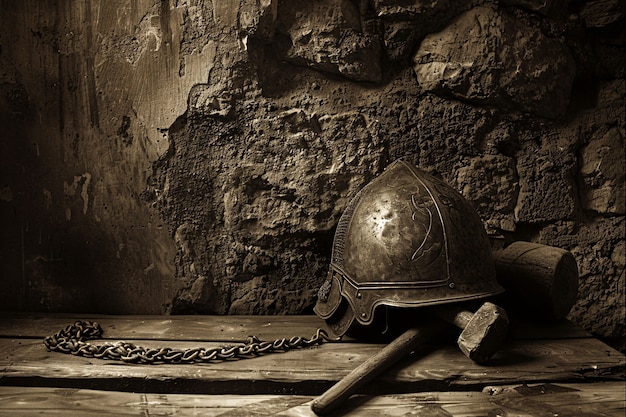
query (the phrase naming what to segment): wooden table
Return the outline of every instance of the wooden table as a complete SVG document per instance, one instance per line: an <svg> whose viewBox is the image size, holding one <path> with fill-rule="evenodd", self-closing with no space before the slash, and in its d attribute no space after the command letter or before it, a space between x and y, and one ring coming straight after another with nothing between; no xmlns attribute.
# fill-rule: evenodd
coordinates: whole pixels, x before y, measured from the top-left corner
<svg viewBox="0 0 626 417"><path fill-rule="evenodd" d="M228 360L211 363L142 365L75 356L47 351L41 340L79 319L99 321L104 330L103 340L94 343L122 340L149 347L215 347L242 341L251 334L267 341L295 335L309 337L324 323L314 316L123 316L0 313L0 416L54 415L143 416L165 415L188 416L314 416L310 409L311 401L384 346L379 344L364 343L352 340L264 355L250 359ZM477 365L465 357L453 343L434 342L425 349L414 353L351 399L337 415L374 416L625 416L625 356L567 321L556 324L513 324L509 340L488 366Z"/></svg>

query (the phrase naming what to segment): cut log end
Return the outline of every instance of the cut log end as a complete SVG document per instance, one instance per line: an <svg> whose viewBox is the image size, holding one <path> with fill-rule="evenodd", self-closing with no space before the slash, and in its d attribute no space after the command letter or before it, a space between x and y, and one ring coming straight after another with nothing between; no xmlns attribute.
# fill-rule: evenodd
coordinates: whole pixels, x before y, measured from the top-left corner
<svg viewBox="0 0 626 417"><path fill-rule="evenodd" d="M513 304L525 311L530 315L545 320L556 320L565 318L577 300L578 286L578 270L575 258L569 251L559 248L533 243L520 241L512 244L504 249L494 252L494 258L498 280L507 291L506 298L511 300Z"/></svg>

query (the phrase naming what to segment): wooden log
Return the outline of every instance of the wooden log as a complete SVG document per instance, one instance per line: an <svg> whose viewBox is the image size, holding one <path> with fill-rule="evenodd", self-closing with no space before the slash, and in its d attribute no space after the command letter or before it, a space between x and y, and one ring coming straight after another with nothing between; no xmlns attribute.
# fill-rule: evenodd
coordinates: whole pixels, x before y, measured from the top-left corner
<svg viewBox="0 0 626 417"><path fill-rule="evenodd" d="M498 281L506 290L502 303L505 308L520 312L526 317L542 320L557 320L566 317L576 301L578 290L578 270L576 261L571 252L555 247L533 243L520 241L513 243L506 248L493 253Z"/></svg>

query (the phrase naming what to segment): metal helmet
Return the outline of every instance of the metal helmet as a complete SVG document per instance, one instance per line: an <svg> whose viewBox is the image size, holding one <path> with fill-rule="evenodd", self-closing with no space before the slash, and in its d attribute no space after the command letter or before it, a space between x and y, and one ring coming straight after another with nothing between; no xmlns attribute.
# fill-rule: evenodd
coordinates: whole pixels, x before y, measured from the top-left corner
<svg viewBox="0 0 626 417"><path fill-rule="evenodd" d="M331 328L338 335L344 335L353 324L367 326L373 322L376 308L382 305L394 307L417 307L478 299L501 293L503 289L497 284L489 240L479 217L469 202L452 187L403 160L398 160L391 164L382 174L367 185L353 198L341 217L335 233L328 277L318 291L318 299L314 310Z"/></svg>

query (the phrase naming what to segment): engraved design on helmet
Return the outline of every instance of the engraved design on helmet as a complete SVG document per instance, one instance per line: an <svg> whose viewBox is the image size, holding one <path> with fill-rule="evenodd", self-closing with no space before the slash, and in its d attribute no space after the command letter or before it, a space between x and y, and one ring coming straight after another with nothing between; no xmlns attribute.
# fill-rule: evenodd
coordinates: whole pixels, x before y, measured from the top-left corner
<svg viewBox="0 0 626 417"><path fill-rule="evenodd" d="M365 187L346 211L350 217L345 229L335 237L335 250L340 251L341 257L333 257L333 267L340 271L354 287L363 287L380 289L406 287L428 287L445 285L449 277L448 265L448 250L444 219L434 196L428 185L411 171L400 170L403 175L381 175Z"/></svg>
<svg viewBox="0 0 626 417"><path fill-rule="evenodd" d="M424 172L407 162L399 160L390 165L385 172L365 186L352 200L340 219L334 239L329 276L320 289L320 296L314 310L319 316L335 326L337 331L346 331L351 324L368 326L372 321L376 308L381 305L396 307L417 307L484 298L504 291L495 281L495 269L488 239L481 221L471 204L457 191L439 179Z"/></svg>

